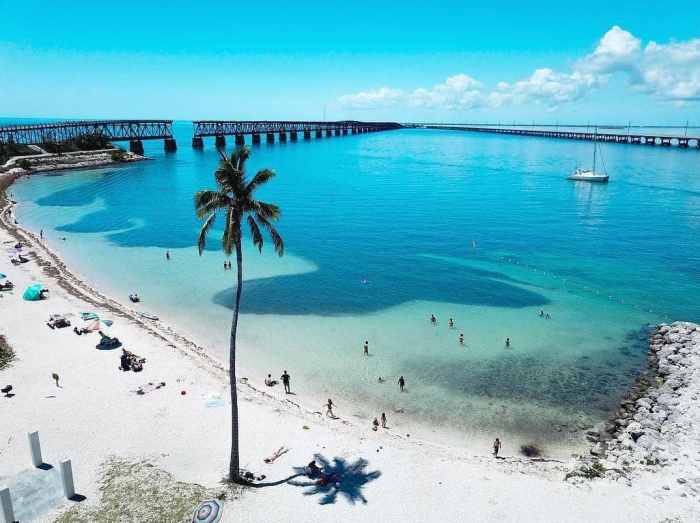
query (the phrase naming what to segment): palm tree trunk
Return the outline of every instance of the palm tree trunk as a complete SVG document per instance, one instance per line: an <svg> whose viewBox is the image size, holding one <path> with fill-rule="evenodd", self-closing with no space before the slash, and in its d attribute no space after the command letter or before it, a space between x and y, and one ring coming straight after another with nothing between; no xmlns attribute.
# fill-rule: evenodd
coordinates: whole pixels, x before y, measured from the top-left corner
<svg viewBox="0 0 700 523"><path fill-rule="evenodd" d="M239 427L237 397L237 389L236 370L235 366L236 360L236 341L237 327L242 289L242 252L240 238L236 243L237 275L237 284L233 317L231 326L229 359L230 377L231 411L231 447L229 473L229 480L236 482L240 482L239 449Z"/></svg>

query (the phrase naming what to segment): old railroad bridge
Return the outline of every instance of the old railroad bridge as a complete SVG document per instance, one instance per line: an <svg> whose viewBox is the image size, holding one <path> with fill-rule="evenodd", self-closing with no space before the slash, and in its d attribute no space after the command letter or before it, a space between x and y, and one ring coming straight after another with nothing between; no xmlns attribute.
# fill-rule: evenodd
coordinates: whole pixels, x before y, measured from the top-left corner
<svg viewBox="0 0 700 523"><path fill-rule="evenodd" d="M419 128L502 134L508 135L608 142L624 144L654 145L700 148L700 136L673 135L645 131L643 134L618 132L592 132L589 127L580 130L575 128L555 129L545 126L532 126L538 128L507 127L491 125L447 124L401 124L392 122L326 121L241 121L204 120L193 122L192 147L203 148L205 137L214 137L216 147L225 147L227 136L232 136L236 145L245 145L245 135L250 135L253 144L259 144L264 134L266 143L293 141L297 141L301 137L305 140L316 138L373 132L403 128ZM143 155L143 140L163 140L165 151L176 151L177 145L172 130L172 120L104 120L100 121L78 121L0 126L0 144L32 144L36 145L65 142L84 136L100 136L112 142L128 141L130 151Z"/></svg>
<svg viewBox="0 0 700 523"><path fill-rule="evenodd" d="M165 151L176 151L177 145L172 130L172 120L106 120L104 121L72 121L49 123L0 126L0 143L31 144L36 145L65 142L84 136L99 136L107 139L111 142L128 141L131 152L143 154L143 140L163 139ZM194 130L192 144L196 148L203 147L203 137L214 137L217 148L225 146L227 136L233 136L237 146L245 143L244 134L252 135L252 144L258 144L261 140L261 135L265 135L267 143L273 143L276 135L281 142L286 142L288 133L290 141L296 141L300 133L304 139L310 139L313 132L316 138L356 134L401 128L400 124L388 122L369 122L347 121L327 122L299 121L193 121Z"/></svg>

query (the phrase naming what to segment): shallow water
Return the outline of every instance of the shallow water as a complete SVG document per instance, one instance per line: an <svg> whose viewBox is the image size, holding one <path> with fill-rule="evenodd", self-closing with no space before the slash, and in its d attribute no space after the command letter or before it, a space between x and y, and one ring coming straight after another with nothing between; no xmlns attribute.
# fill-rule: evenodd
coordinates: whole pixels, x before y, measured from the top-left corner
<svg viewBox="0 0 700 523"><path fill-rule="evenodd" d="M567 182L564 178L578 165L590 164L591 143L430 130L404 130L255 147L249 170L270 166L280 174L258 197L278 203L284 211L279 227L288 251L280 260L269 250L246 249L239 362L256 379L288 368L296 385L317 395L352 398L351 412L365 418L400 408L417 419L464 433L503 431L553 441L562 437L561 424L594 424L609 413L646 361L645 325L668 319L700 320L700 202L699 151L603 144L602 154L612 181L607 186ZM157 160L127 166L24 179L13 186L21 222L36 230L43 228L49 242L87 279L122 299L133 289L142 294L144 310L156 313L206 344L213 353L225 360L234 271L223 272L223 258L214 240L202 258L194 248L198 224L191 207L194 190L211 187L217 156L210 142L202 152L190 149L190 124L175 124L180 149L174 154L163 154L161 142L146 144L146 153ZM400 395L395 384L399 374L407 378L408 392ZM370 340L370 358L361 356L364 339ZM427 320L432 312L441 320L436 328ZM540 308L552 315L549 321L538 316ZM173 254L170 263L163 258L166 247ZM448 317L455 318L456 329L448 329ZM465 347L458 344L458 333L464 333Z"/></svg>

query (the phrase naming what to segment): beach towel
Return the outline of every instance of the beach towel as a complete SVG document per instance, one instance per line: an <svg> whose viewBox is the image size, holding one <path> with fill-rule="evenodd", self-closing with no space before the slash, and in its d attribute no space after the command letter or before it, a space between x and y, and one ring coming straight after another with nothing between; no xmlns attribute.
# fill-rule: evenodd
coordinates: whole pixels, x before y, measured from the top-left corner
<svg viewBox="0 0 700 523"><path fill-rule="evenodd" d="M93 312L81 312L80 315L82 320L86 321L93 320L98 320L99 318L97 314Z"/></svg>

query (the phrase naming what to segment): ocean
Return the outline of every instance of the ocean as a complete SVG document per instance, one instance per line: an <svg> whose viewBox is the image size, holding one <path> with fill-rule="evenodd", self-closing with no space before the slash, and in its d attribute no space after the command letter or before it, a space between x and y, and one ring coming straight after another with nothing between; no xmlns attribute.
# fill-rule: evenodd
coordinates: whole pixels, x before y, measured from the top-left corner
<svg viewBox="0 0 700 523"><path fill-rule="evenodd" d="M307 402L333 397L339 413L370 420L384 410L391 420L411 420L418 432L452 442L502 435L554 449L580 439L580 430L606 419L645 364L648 325L671 320L700 321L700 150L606 144L599 148L611 182L605 186L565 180L576 166L591 166L592 143L440 130L410 129L254 146L248 173L267 166L279 173L257 196L282 207L279 230L286 242L286 256L278 258L267 244L261 254L247 243L244 254L244 290L239 333L238 372L260 386L268 372L278 377L285 368L292 376L292 385ZM179 151L165 154L161 141L143 143L150 160L123 166L23 178L12 187L19 221L34 231L43 230L49 244L88 282L127 303L130 291L143 297L137 309L154 314L200 343L225 363L236 270L225 271L216 228L207 251L199 257L195 245L199 223L192 208L194 191L214 187L213 173L218 157L210 140L202 152L190 148L191 122L175 122ZM408 390L401 394L395 381L403 374ZM361 353L366 339L371 356Z"/></svg>

